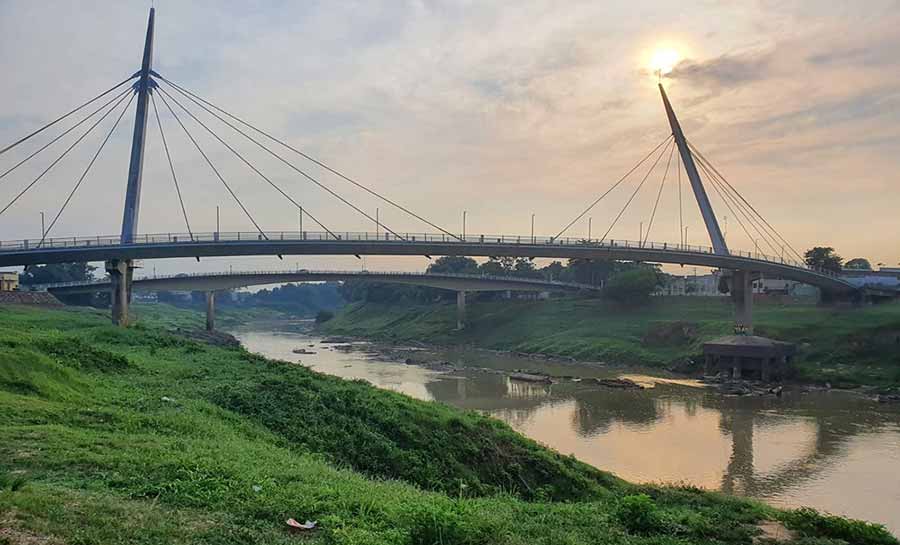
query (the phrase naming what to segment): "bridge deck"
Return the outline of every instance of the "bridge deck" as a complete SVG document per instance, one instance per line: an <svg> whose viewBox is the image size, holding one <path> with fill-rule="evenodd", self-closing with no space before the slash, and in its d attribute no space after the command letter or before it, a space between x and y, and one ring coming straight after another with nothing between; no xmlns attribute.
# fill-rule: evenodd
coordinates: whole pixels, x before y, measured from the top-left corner
<svg viewBox="0 0 900 545"><path fill-rule="evenodd" d="M188 257L277 255L447 255L567 258L581 258L601 260L630 260L753 271L810 284L831 292L849 292L858 289L829 271L816 270L799 263L758 253L731 251L728 255L717 254L709 247L666 243L607 240L499 235L472 235L456 238L443 234L405 234L403 238L383 233L340 233L337 237L318 232L283 231L262 233L235 233L149 234L136 236L134 243L123 244L119 236L76 237L47 239L41 244L37 241L0 242L0 266L9 266L78 261L102 261L110 259L150 259Z"/></svg>

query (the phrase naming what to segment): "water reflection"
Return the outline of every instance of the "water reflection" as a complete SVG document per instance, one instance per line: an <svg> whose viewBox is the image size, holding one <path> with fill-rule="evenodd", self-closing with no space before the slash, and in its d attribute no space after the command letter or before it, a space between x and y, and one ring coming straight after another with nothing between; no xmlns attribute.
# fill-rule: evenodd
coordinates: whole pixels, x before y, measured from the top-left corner
<svg viewBox="0 0 900 545"><path fill-rule="evenodd" d="M374 361L359 353L342 353L319 347L316 355L302 355L303 363L317 370L349 378L362 378L378 386L394 389L413 396L489 413L529 436L564 453L634 481L681 482L759 498L784 506L808 505L833 512L883 522L896 533L900 530L900 429L900 407L881 405L857 396L834 392L786 392L783 397L723 397L707 389L663 382L648 390L611 390L568 381L549 385L510 380L506 375L481 371L476 368L508 370L541 367L553 374L587 377L617 376L622 369L553 362L538 362L483 352L458 350L431 355L471 369L448 375L404 364ZM247 348L276 358L297 361L291 350L310 341L305 337L247 330L238 334Z"/></svg>

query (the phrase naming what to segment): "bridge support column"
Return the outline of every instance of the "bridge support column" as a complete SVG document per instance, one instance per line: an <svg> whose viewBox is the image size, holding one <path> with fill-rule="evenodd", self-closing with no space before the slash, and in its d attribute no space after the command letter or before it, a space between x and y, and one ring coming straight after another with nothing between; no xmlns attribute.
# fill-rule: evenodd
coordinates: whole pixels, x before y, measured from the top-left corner
<svg viewBox="0 0 900 545"><path fill-rule="evenodd" d="M129 306L131 298L131 289L133 273L133 266L131 260L110 260L105 263L105 268L110 277L111 285L111 316L113 324L124 327L128 325L129 317Z"/></svg>
<svg viewBox="0 0 900 545"><path fill-rule="evenodd" d="M214 331L215 327L215 291L206 291L206 330L210 332Z"/></svg>
<svg viewBox="0 0 900 545"><path fill-rule="evenodd" d="M457 330L464 330L466 323L466 291L457 291Z"/></svg>
<svg viewBox="0 0 900 545"><path fill-rule="evenodd" d="M737 330L752 336L753 332L752 309L753 303L752 276L750 271L736 271L733 272L731 286L731 295L735 304L736 316L735 322Z"/></svg>

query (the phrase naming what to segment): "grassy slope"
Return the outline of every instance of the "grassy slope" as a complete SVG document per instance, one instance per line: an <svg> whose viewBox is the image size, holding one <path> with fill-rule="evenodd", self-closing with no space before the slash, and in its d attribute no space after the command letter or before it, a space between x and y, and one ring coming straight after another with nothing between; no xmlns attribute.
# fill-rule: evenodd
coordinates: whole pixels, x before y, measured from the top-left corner
<svg viewBox="0 0 900 545"><path fill-rule="evenodd" d="M698 297L655 299L649 306L630 310L613 307L601 300L568 298L548 301L507 301L469 304L470 327L462 332L455 332L455 305L395 306L372 304L358 304L348 307L325 326L328 333L357 335L392 340L424 340L440 344L468 343L487 348L570 356L581 359L661 365L700 354L702 341L731 332L734 308L725 299ZM757 334L804 344L799 361L802 379L853 384L900 385L900 345L896 341L900 333L900 303L856 308L832 309L810 305L756 304L754 318ZM665 335L668 340L646 341L648 333L666 331L679 322L688 326L689 335Z"/></svg>
<svg viewBox="0 0 900 545"><path fill-rule="evenodd" d="M784 514L756 503L685 488L637 487L541 447L488 418L315 373L298 366L265 360L242 351L200 345L147 325L123 330L106 325L107 317L95 311L59 311L0 308L0 543L26 543L30 537L56 537L68 543L403 543L414 544L453 543L627 543L631 544L748 543L760 517L777 517L819 539L803 543L898 543L878 527L803 511ZM318 519L323 528L306 539L287 534L282 521L290 517Z"/></svg>

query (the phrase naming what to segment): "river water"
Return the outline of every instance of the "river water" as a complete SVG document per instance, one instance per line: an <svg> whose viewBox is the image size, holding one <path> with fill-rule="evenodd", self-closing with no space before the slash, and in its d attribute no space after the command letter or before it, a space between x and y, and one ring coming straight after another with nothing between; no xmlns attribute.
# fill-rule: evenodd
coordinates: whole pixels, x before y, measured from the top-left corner
<svg viewBox="0 0 900 545"><path fill-rule="evenodd" d="M233 332L248 350L279 360L299 361L315 370L346 378L363 379L376 386L399 391L420 399L437 401L490 414L530 437L561 452L634 482L685 483L761 499L773 505L785 507L809 506L833 513L883 523L896 535L900 535L900 405L881 404L851 393L832 391L787 391L781 396L726 397L693 381L651 376L642 370L573 363L538 361L479 350L460 349L422 352L422 359L448 361L470 370L442 372L382 359L362 346L348 352L320 343L321 337L279 330L279 324L250 325ZM628 377L649 387L643 390L618 390L568 381L548 385L516 381L503 374L486 373L476 368L509 369L541 369L550 374L583 377ZM293 354L298 347L316 352L310 356Z"/></svg>

